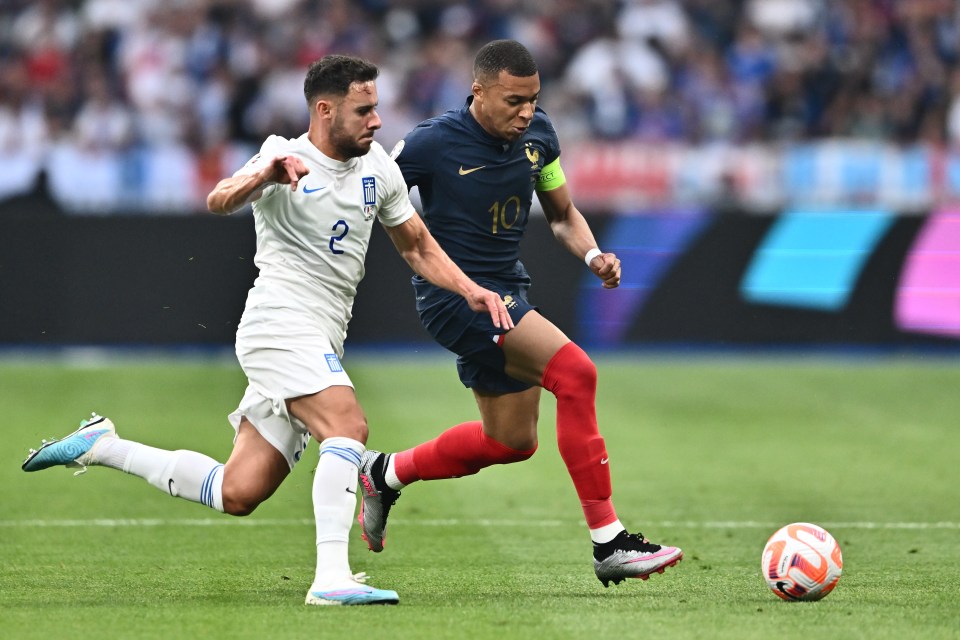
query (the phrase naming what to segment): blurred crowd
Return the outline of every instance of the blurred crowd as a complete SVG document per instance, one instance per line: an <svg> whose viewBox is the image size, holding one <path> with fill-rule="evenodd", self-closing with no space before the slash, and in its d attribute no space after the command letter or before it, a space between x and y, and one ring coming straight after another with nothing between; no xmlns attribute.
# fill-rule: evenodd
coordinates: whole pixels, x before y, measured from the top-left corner
<svg viewBox="0 0 960 640"><path fill-rule="evenodd" d="M64 140L92 152L181 145L201 159L230 143L258 144L268 134L300 135L307 123L301 84L305 68L313 60L331 52L357 54L381 65L380 94L384 145L391 145L419 120L460 105L470 89L472 56L483 42L512 37L528 45L539 62L543 83L542 104L557 122L563 141L607 139L647 142L732 143L799 141L832 136L941 144L960 143L960 0L471 0L457 3L432 0L0 0L0 151L37 152Z"/></svg>

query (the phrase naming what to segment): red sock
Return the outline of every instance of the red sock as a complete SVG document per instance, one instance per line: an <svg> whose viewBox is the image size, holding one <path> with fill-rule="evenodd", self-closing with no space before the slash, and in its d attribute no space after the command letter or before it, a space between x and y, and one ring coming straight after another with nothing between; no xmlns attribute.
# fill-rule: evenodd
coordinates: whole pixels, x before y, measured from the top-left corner
<svg viewBox="0 0 960 640"><path fill-rule="evenodd" d="M394 465L398 480L405 485L415 481L453 478L475 474L481 469L494 464L505 464L526 460L534 454L536 447L525 451L512 449L487 436L483 431L481 421L472 421L451 427L432 440L394 455Z"/></svg>
<svg viewBox="0 0 960 640"><path fill-rule="evenodd" d="M557 439L560 452L575 486L588 526L593 529L613 523L617 518L611 499L612 491L607 452L604 441L598 430L595 405L597 378L596 368L585 352L571 341L560 349L550 361L544 371L542 386L553 393L557 400Z"/></svg>

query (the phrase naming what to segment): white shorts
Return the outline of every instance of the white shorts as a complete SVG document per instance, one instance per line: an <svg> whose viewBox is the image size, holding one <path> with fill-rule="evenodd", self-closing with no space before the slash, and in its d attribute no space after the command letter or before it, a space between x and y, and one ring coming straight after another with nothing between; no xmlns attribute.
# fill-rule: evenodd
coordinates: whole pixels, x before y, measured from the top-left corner
<svg viewBox="0 0 960 640"><path fill-rule="evenodd" d="M287 400L316 393L333 386L353 386L329 340L317 331L294 323L279 323L284 327L286 336L263 328L279 328L275 323L243 323L237 337L236 351L239 362L248 379L248 386L238 408L227 417L234 429L238 430L242 418L246 417L262 436L283 455L292 469L303 453L311 436L304 423L290 414L286 404Z"/></svg>

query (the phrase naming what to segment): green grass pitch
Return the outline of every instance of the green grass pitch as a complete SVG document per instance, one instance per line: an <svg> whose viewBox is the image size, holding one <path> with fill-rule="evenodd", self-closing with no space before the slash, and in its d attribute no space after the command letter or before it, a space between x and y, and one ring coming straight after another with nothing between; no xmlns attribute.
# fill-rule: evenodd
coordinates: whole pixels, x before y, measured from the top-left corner
<svg viewBox="0 0 960 640"><path fill-rule="evenodd" d="M310 608L302 604L315 564L310 489L316 444L276 495L249 518L233 518L170 497L121 472L96 468L77 478L64 468L25 475L18 466L41 437L62 436L92 409L112 418L122 435L163 448L191 448L225 460L233 437L225 418L242 395L245 381L236 364L175 360L78 365L8 360L0 363L0 400L4 423L0 484L0 634L5 638L544 638L960 638L960 364L955 360L702 357L684 360L641 355L599 359L599 416L611 458L616 510L629 528L685 549L685 560L665 574L604 589L592 573L589 538L570 482L555 447L553 397L543 396L539 452L526 463L488 469L473 477L409 486L395 509L385 552L370 554L354 526L350 562L378 587L396 589L402 597L399 607ZM460 386L450 359L345 359L371 426L370 448L403 449L477 414L471 394ZM818 603L783 603L766 588L759 569L760 550L775 528L792 521L811 521L827 527L843 546L844 574L835 592Z"/></svg>

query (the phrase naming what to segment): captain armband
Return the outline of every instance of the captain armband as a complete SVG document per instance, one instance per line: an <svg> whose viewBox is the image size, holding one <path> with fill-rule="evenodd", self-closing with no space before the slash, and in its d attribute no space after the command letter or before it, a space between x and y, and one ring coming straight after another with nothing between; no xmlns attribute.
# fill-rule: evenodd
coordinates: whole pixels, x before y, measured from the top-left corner
<svg viewBox="0 0 960 640"><path fill-rule="evenodd" d="M566 180L558 156L555 160L544 166L540 173L535 186L535 191L551 191L565 184Z"/></svg>

